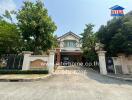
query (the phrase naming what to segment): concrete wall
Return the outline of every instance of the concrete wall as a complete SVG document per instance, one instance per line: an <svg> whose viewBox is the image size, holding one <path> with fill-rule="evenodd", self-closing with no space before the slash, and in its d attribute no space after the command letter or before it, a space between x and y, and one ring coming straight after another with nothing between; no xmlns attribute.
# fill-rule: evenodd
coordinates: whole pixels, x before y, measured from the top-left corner
<svg viewBox="0 0 132 100"><path fill-rule="evenodd" d="M117 56L119 57L112 57L113 59L115 70L116 72L116 67L118 66L122 66L121 67L123 74L132 74L132 55L128 56L123 55L125 54L121 54L119 55Z"/></svg>
<svg viewBox="0 0 132 100"><path fill-rule="evenodd" d="M31 65L31 62L38 60L43 60L41 61L47 62L47 66L49 70L49 72L53 72L54 66L54 59L55 51L53 50L51 50L49 54L50 55L32 55L31 56L32 52L26 52L28 51L24 52L22 53L24 53L24 57L22 70L30 70L31 68L30 63Z"/></svg>

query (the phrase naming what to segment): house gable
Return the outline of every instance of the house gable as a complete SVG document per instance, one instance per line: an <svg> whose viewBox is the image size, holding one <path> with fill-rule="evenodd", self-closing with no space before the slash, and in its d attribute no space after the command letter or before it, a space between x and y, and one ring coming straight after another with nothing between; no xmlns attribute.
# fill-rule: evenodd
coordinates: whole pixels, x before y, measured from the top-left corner
<svg viewBox="0 0 132 100"><path fill-rule="evenodd" d="M80 37L74 33L73 32L69 32L65 34L58 38L59 41L70 40L74 40L79 41L80 39Z"/></svg>
<svg viewBox="0 0 132 100"><path fill-rule="evenodd" d="M76 48L80 50L81 45L80 40L81 38L79 36L72 32L69 32L65 34L58 38L58 41L60 46L58 47L63 48L74 48L75 49ZM75 44L75 45L74 46L74 44Z"/></svg>

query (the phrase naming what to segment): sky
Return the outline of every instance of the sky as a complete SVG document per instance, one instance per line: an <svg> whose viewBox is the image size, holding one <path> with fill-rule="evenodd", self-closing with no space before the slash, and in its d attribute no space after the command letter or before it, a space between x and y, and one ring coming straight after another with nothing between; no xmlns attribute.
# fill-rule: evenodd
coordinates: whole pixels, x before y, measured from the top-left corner
<svg viewBox="0 0 132 100"><path fill-rule="evenodd" d="M44 4L48 11L49 16L51 16L53 20L56 24L57 25L57 29L55 32L56 35L60 36L70 31L71 31L79 35L81 33L82 33L85 27L85 25L90 23L91 24L95 25L94 29L95 33L99 28L101 25L105 25L112 17L110 15L110 7L117 5L121 6L125 8L124 12L126 13L132 10L132 0L44 0ZM0 14L4 13L5 10L17 10L21 8L23 0L0 0ZM28 0L31 1L36 1L34 0Z"/></svg>

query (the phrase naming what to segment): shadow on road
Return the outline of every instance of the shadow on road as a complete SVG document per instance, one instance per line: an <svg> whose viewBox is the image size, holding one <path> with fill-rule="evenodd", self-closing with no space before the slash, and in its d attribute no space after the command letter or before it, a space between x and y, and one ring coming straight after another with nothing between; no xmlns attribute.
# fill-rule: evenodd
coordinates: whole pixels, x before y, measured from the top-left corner
<svg viewBox="0 0 132 100"><path fill-rule="evenodd" d="M97 72L96 72L92 70L93 69L85 68L87 71L87 77L91 79L99 82L105 84L113 84L124 85L122 84L132 85L132 81L127 81L113 78L111 78L107 76L101 75Z"/></svg>

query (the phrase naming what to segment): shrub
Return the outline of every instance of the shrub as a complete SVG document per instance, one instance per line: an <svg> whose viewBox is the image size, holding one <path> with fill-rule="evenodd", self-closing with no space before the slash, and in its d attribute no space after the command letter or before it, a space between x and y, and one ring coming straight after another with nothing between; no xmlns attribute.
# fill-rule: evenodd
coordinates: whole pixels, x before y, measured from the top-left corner
<svg viewBox="0 0 132 100"><path fill-rule="evenodd" d="M28 70L24 71L20 70L0 70L0 74L48 74L48 70Z"/></svg>

